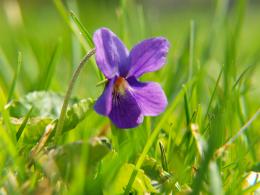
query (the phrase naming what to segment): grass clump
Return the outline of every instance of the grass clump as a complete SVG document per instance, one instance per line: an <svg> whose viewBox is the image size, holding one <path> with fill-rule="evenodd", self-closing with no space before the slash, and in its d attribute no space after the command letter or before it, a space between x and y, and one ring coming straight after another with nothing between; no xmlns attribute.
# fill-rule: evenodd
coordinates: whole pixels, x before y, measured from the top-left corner
<svg viewBox="0 0 260 195"><path fill-rule="evenodd" d="M104 1L100 4L94 1L89 3L54 0L53 3L33 3L28 7L26 2L14 1L12 5L7 1L0 2L0 147L0 194L142 194L147 193L178 194L248 194L259 191L260 186L259 149L260 106L259 53L260 49L258 33L260 29L257 22L260 17L258 5L251 4L245 0L239 0L232 3L223 0L219 0L207 11L201 11L202 8L195 7L172 13L168 8L127 1L108 4ZM161 35L167 37L171 43L167 64L158 72L147 74L141 79L159 82L165 91L169 103L165 112L157 117L146 117L143 124L133 129L125 130L118 130L106 119L93 111L93 104L103 89L105 81L97 67L94 58L89 58L77 79L73 93L66 96L65 108L61 111L68 84L82 57L93 48L92 33L101 26L106 26L114 30L130 48L137 42L145 38ZM12 12L15 8L17 14L11 17Z"/></svg>

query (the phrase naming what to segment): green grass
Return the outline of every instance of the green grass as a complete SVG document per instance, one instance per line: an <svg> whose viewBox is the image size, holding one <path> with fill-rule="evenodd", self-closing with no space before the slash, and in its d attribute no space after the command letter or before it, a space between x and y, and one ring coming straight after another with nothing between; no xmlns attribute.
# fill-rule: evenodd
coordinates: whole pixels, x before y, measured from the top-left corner
<svg viewBox="0 0 260 195"><path fill-rule="evenodd" d="M260 190L260 180L253 178L253 182L248 183L248 177L256 172L260 178L260 100L260 82L259 31L260 7L245 0L239 0L230 5L224 0L217 0L209 7L196 6L187 8L161 7L124 0L119 2L113 1L69 1L54 0L45 3L41 2L5 1L0 2L0 185L0 194L141 194L147 193L174 194L249 194ZM145 117L143 124L133 129L121 130L112 125L108 119L95 113L93 103L103 90L104 84L104 77L97 68L93 57L81 66L81 72L75 76L76 81L69 84L73 74L83 58L93 47L92 35L95 30L104 26L112 29L126 44L130 48L143 39L155 36L164 36L170 40L171 46L166 65L159 71L144 75L141 80L160 82L165 91L169 103L165 112L158 117Z"/></svg>

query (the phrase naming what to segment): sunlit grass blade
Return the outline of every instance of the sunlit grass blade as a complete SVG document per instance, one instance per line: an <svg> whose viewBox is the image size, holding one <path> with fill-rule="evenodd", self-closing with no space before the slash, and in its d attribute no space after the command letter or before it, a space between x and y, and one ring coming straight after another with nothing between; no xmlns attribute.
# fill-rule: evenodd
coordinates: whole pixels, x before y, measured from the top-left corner
<svg viewBox="0 0 260 195"><path fill-rule="evenodd" d="M245 124L246 120L247 116L248 118L248 113L246 112L248 112L245 107L246 106L245 104L245 100L243 96L238 100L237 106L238 108L238 112L240 123L241 125ZM247 141L247 142L249 145L248 147L251 155L254 161L255 160L257 159L256 148L252 145L254 145L252 142L252 138L250 136L250 132L246 131L245 130L245 134Z"/></svg>
<svg viewBox="0 0 260 195"><path fill-rule="evenodd" d="M161 155L161 160L162 166L165 171L168 171L168 166L167 162L166 155L163 143L161 142L159 142L159 144Z"/></svg>
<svg viewBox="0 0 260 195"><path fill-rule="evenodd" d="M220 80L223 72L223 66L222 66L216 82L212 93L210 99L209 103L207 107L206 113L204 118L204 122L207 122L205 121L209 114L209 112L211 108L213 102L214 96L215 98L216 91L219 85Z"/></svg>
<svg viewBox="0 0 260 195"><path fill-rule="evenodd" d="M54 75L55 69L56 65L57 66L59 59L61 55L61 50L62 42L60 38L59 40L55 46L55 47L52 53L49 61L45 71L43 71L43 74L41 76L41 80L39 86L39 90L48 90L49 88Z"/></svg>
<svg viewBox="0 0 260 195"><path fill-rule="evenodd" d="M186 123L188 129L189 127L189 125L191 121L190 112L189 101L188 99L186 86L184 85L183 87L185 91L184 96L184 107L186 119Z"/></svg>
<svg viewBox="0 0 260 195"><path fill-rule="evenodd" d="M191 145L191 125L190 125L191 123L190 102L188 98L187 92L188 90L186 87L186 85L183 85L184 91L185 91L184 96L184 107L186 122L186 129L187 129L184 136L182 140L182 143L186 143L185 144L188 151Z"/></svg>
<svg viewBox="0 0 260 195"><path fill-rule="evenodd" d="M56 7L63 19L67 24L75 35L79 40L79 41L84 49L85 49L85 51L89 50L90 48L87 43L83 36L81 36L80 31L76 24L71 21L69 13L66 8L63 4L61 0L53 0Z"/></svg>
<svg viewBox="0 0 260 195"><path fill-rule="evenodd" d="M14 159L16 156L17 155L16 146L13 141L10 137L5 129L2 128L4 127L0 127L0 131L1 139L0 137L1 143L2 144L6 145L5 146L5 148L9 155Z"/></svg>
<svg viewBox="0 0 260 195"><path fill-rule="evenodd" d="M10 121L10 117L7 109L5 109L5 107L6 97L4 92L0 86L0 112L2 116L3 120L3 123L5 128L1 128L0 130L1 136L4 141L7 145L7 149L9 149L11 154L12 154L14 157L16 153L16 149L15 145L16 141L15 136L15 130Z"/></svg>
<svg viewBox="0 0 260 195"><path fill-rule="evenodd" d="M221 177L219 173L218 167L216 163L217 162L212 161L209 166L210 182L210 191L212 195L222 195L223 193L222 185L222 181Z"/></svg>
<svg viewBox="0 0 260 195"><path fill-rule="evenodd" d="M245 133L245 132L252 123L253 122L255 121L260 113L260 108L258 108L258 109L254 115L249 119L247 123L242 126L236 134L227 141L224 145L219 148L218 149L215 154L216 157L218 157L222 155L224 151L226 151L227 148L233 143L244 133Z"/></svg>
<svg viewBox="0 0 260 195"><path fill-rule="evenodd" d="M207 141L207 147L205 153L204 158L202 158L197 172L192 182L192 194L195 195L199 194L202 190L202 185L207 172L210 161L211 160L213 156L215 151L222 141L222 134L224 127L225 116L222 114L224 107L225 106L221 105L220 106L215 112L215 117L209 130L209 137Z"/></svg>
<svg viewBox="0 0 260 195"><path fill-rule="evenodd" d="M142 5L138 5L137 8L138 15L138 19L140 30L140 35L142 39L145 37L146 33L145 18L144 13L144 9Z"/></svg>
<svg viewBox="0 0 260 195"><path fill-rule="evenodd" d="M256 184L247 188L243 191L243 194L254 194L256 191L257 190L260 188L260 182L257 182Z"/></svg>
<svg viewBox="0 0 260 195"><path fill-rule="evenodd" d="M192 135L194 138L197 149L201 158L203 158L205 152L207 148L208 147L206 142L204 138L204 136L203 138L199 132L199 128L197 124L191 124L191 129Z"/></svg>
<svg viewBox="0 0 260 195"><path fill-rule="evenodd" d="M77 25L79 27L80 31L86 39L90 47L92 48L94 47L94 43L92 39L92 37L85 27L82 24L79 20L75 13L72 11L70 11L71 18L73 19L73 20Z"/></svg>
<svg viewBox="0 0 260 195"><path fill-rule="evenodd" d="M255 67L256 64L252 64L254 65L248 66L248 67L244 69L235 82L232 88L233 89L240 83L242 79L246 74L248 72L250 72L248 71Z"/></svg>
<svg viewBox="0 0 260 195"><path fill-rule="evenodd" d="M120 5L119 10L117 13L119 23L120 27L120 37L122 37L123 41L126 43L128 43L129 39L128 38L128 28L127 23L128 25L127 16L127 0L119 0L120 4L118 5Z"/></svg>
<svg viewBox="0 0 260 195"><path fill-rule="evenodd" d="M18 142L27 124L31 113L33 109L33 106L26 115L16 134L16 138L17 142Z"/></svg>
<svg viewBox="0 0 260 195"><path fill-rule="evenodd" d="M234 6L234 10L233 15L234 13L234 18L231 24L230 24L232 27L231 31L226 25L226 32L227 30L226 37L226 42L225 61L224 72L223 70L224 76L224 84L225 94L227 97L229 93L231 88L232 79L235 79L237 72L236 60L237 56L237 47L239 39L239 35L240 35L242 29L243 21L246 9L246 0L238 0Z"/></svg>
<svg viewBox="0 0 260 195"><path fill-rule="evenodd" d="M20 52L18 52L18 60L17 65L14 76L12 82L9 92L8 97L8 103L12 98L14 93L15 87L17 82L21 67L22 61L22 53Z"/></svg>
<svg viewBox="0 0 260 195"><path fill-rule="evenodd" d="M190 23L190 32L189 47L189 70L188 79L191 79L192 78L193 70L194 53L194 50L195 46L194 48L195 36L195 22L192 20Z"/></svg>
<svg viewBox="0 0 260 195"><path fill-rule="evenodd" d="M13 70L11 64L6 55L3 49L3 48L0 47L0 69L1 69L0 73L0 77L1 83L3 83L2 87L8 88L6 87L10 85L8 85L10 81L8 80L10 80L10 76L8 75L12 75L14 71Z"/></svg>
<svg viewBox="0 0 260 195"><path fill-rule="evenodd" d="M82 47L84 48L85 52L89 51L89 50L94 48L90 46L93 45L93 41L91 41L92 39L87 30L82 24L79 20L78 18L72 17L72 20L69 13L65 6L63 4L61 0L53 0L56 7L62 17L67 24L78 39ZM96 65L96 64L94 61L94 59L90 59L90 61L94 68L99 79L102 80L104 79L102 74L101 73L101 72ZM82 36L82 34L81 30L83 30L86 34L87 32L87 40L85 39L86 37L84 36ZM88 44L89 41L91 45Z"/></svg>
<svg viewBox="0 0 260 195"><path fill-rule="evenodd" d="M175 125L171 124L170 123L169 130L169 136L167 142L167 148L166 153L167 151L167 157L166 155L167 159L170 159L171 152L170 151L172 145L173 131L173 126Z"/></svg>
<svg viewBox="0 0 260 195"><path fill-rule="evenodd" d="M260 113L260 108L258 108L258 109L254 115L249 119L251 120L247 120L249 121L236 133L236 135L231 138L227 143L227 145L228 145L232 144L235 140L245 132L254 120L256 120L258 116Z"/></svg>

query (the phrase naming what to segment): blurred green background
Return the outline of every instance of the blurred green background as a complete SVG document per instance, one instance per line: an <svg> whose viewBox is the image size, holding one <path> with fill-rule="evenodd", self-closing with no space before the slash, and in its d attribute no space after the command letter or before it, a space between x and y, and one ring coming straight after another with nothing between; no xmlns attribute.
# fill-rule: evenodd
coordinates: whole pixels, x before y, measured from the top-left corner
<svg viewBox="0 0 260 195"><path fill-rule="evenodd" d="M215 45L213 49L214 58L210 58L207 65L212 71L212 75L215 75L216 65L223 64L225 52L224 50L227 31L215 23L218 1L188 0L159 0L127 1L127 11L126 24L123 24L127 31L127 37L123 39L120 20L119 1L94 0L80 1L69 0L65 3L69 10L73 10L80 18L82 22L92 34L96 29L104 26L110 28L122 38L130 48L135 44L142 39L158 35L167 37L171 41L170 62L175 60L183 47L183 43L189 33L190 23L192 19L195 23L196 35L195 40L196 48L195 55L195 62L199 62L200 58L199 54L211 36ZM36 90L40 81L43 77L44 69L49 62L56 44L60 39L62 42L62 53L58 60L55 72L54 80L52 80L51 89L57 91L64 91L70 77L72 70L79 61L84 52L80 47L80 45L75 37L71 32L68 26L59 14L52 1L16 0L0 0L0 69L1 81L6 88L10 87L12 76L17 63L17 55L18 51L22 51L24 58L21 72L17 88L18 93L24 94L25 92ZM260 27L259 23L260 17L260 8L259 1L248 1L245 12L245 16L242 20L242 27L241 32L237 41L238 48L236 65L239 69L251 63L249 58L258 56L260 49ZM97 80L92 71L88 70L84 73L88 75L81 78L80 87L77 93L80 96L97 96L97 91L94 86ZM234 24L232 15L234 1L222 1L222 4L228 4L226 12L231 21L227 21L230 29ZM255 98L259 93L259 87L252 92ZM174 69L175 64L169 64ZM216 34L216 36L212 34L213 30ZM256 78L258 74L253 74ZM143 17L143 21L139 18Z"/></svg>

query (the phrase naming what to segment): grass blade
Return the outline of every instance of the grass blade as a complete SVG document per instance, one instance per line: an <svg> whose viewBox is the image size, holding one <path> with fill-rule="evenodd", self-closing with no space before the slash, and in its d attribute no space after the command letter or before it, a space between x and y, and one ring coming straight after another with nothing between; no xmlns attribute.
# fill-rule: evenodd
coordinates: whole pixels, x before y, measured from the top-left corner
<svg viewBox="0 0 260 195"><path fill-rule="evenodd" d="M184 107L185 111L186 121L187 128L189 128L189 125L191 121L190 114L189 102L188 99L186 86L184 85L183 87L185 92L184 95Z"/></svg>
<svg viewBox="0 0 260 195"><path fill-rule="evenodd" d="M23 131L27 124L31 113L33 109L32 107L26 115L16 134L16 138L17 142L19 141L21 134L22 136Z"/></svg>
<svg viewBox="0 0 260 195"><path fill-rule="evenodd" d="M14 93L15 87L17 82L21 67L22 61L22 53L20 52L18 52L18 61L16 69L14 75L11 86L9 92L8 97L8 101L7 99L8 103L12 98Z"/></svg>
<svg viewBox="0 0 260 195"><path fill-rule="evenodd" d="M165 150L163 145L162 142L159 142L160 150L161 154L161 158L162 166L165 171L168 171L168 167L167 162Z"/></svg>
<svg viewBox="0 0 260 195"><path fill-rule="evenodd" d="M79 40L79 41L84 49L85 49L85 51L89 50L90 48L87 43L85 39L84 39L82 35L81 37L80 31L78 27L78 26L71 22L69 13L66 8L63 4L61 0L53 0L56 7L63 19L70 28L75 35Z"/></svg>
<svg viewBox="0 0 260 195"><path fill-rule="evenodd" d="M66 23L67 24L78 39L81 45L84 49L86 52L93 48L94 47L90 47L94 44L93 43L91 36L87 33L88 35L90 40L85 41L86 36L83 37L81 33L82 33L81 30L85 29L85 32L88 32L84 26L80 22L78 18L78 22L74 22L76 21L76 18L72 18L72 20L70 20L70 15L66 8L63 4L61 0L53 0L56 7L58 11ZM104 79L102 74L101 73L101 72L96 65L94 59L90 59L90 61L94 68L99 79L102 80ZM92 43L89 46L88 42Z"/></svg>
<svg viewBox="0 0 260 195"><path fill-rule="evenodd" d="M209 166L210 180L210 191L212 195L221 195L223 194L222 187L222 182L216 162L214 162L212 161Z"/></svg>
<svg viewBox="0 0 260 195"><path fill-rule="evenodd" d="M3 128L0 133L1 133L1 136L9 147L11 153L14 154L16 153L15 142L16 142L15 135L15 130L12 125L10 121L10 118L9 113L7 109L5 109L6 96L5 96L4 92L0 86L0 113L2 114L3 120L4 126L5 124L5 129Z"/></svg>
<svg viewBox="0 0 260 195"><path fill-rule="evenodd" d="M58 63L58 59L60 58L61 52L61 44L62 46L61 38L56 45L53 51L49 62L47 66L46 71L44 71L44 74L40 77L42 77L39 90L48 90L52 80L55 70L55 68Z"/></svg>
<svg viewBox="0 0 260 195"><path fill-rule="evenodd" d="M219 74L215 85L211 96L210 99L209 103L207 107L207 110L205 115L204 120L205 121L208 115L213 101L217 88L219 85L220 80L223 72L223 65L222 67Z"/></svg>
<svg viewBox="0 0 260 195"><path fill-rule="evenodd" d="M260 187L260 182L258 182L254 185L249 187L244 190L243 194L254 194L255 191L256 193L256 189L257 191Z"/></svg>
<svg viewBox="0 0 260 195"><path fill-rule="evenodd" d="M246 74L251 68L255 67L256 64L252 64L254 65L249 66L243 71L242 72L234 84L232 88L232 89L236 89L235 88Z"/></svg>
<svg viewBox="0 0 260 195"><path fill-rule="evenodd" d="M258 109L254 115L250 118L246 124L242 126L238 132L231 138L222 146L216 151L215 156L217 157L221 156L221 155L227 148L228 147L233 143L234 143L234 141L244 133L252 123L254 121L255 121L260 113L260 108L258 108Z"/></svg>
<svg viewBox="0 0 260 195"><path fill-rule="evenodd" d="M92 38L90 34L87 30L82 24L79 20L75 13L72 11L70 11L70 13L71 17L74 22L78 27L80 31L86 39L91 49L92 48L94 47L94 43Z"/></svg>
<svg viewBox="0 0 260 195"><path fill-rule="evenodd" d="M10 81L10 76L8 76L13 74L13 69L10 62L7 57L3 49L2 48L1 46L0 49L0 74L1 84L2 82L7 89L8 84Z"/></svg>
<svg viewBox="0 0 260 195"><path fill-rule="evenodd" d="M192 78L193 70L193 66L194 50L194 44L195 28L195 24L193 20L190 23L190 33L189 48L189 70L188 79L190 80Z"/></svg>

